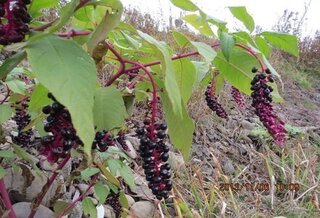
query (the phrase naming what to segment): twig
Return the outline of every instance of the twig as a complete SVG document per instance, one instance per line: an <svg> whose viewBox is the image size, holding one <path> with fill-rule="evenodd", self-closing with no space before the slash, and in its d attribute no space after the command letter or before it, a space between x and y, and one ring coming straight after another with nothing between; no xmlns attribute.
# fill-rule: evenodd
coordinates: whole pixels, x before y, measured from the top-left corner
<svg viewBox="0 0 320 218"><path fill-rule="evenodd" d="M10 90L7 85L8 84L5 84L6 86L7 91L6 94L5 98L0 102L0 106L1 105L7 100L10 95Z"/></svg>
<svg viewBox="0 0 320 218"><path fill-rule="evenodd" d="M89 185L85 191L84 193L74 200L66 207L63 210L58 216L57 218L60 218L65 215L68 211L74 207L76 203L80 201L84 198L95 183L97 179L99 174L95 174L97 175L94 175L92 180L91 180Z"/></svg>
<svg viewBox="0 0 320 218"><path fill-rule="evenodd" d="M0 179L0 193L2 197L4 205L7 210L11 210L10 211L8 215L8 218L16 218L16 215L12 207L12 204L8 194L8 191L7 190L4 182L3 179Z"/></svg>
<svg viewBox="0 0 320 218"><path fill-rule="evenodd" d="M32 203L32 206L31 211L28 217L29 218L33 218L37 210L37 209L41 203L44 197L53 183L59 173L59 172L65 165L69 160L71 156L68 154L58 166L54 173L51 176L47 182L43 187L42 190L34 200Z"/></svg>

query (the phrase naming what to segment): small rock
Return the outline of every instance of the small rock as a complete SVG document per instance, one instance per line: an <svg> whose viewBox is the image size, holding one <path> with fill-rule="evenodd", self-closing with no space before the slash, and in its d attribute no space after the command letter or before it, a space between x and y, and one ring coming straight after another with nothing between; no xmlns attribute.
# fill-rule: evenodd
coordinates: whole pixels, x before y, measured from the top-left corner
<svg viewBox="0 0 320 218"><path fill-rule="evenodd" d="M25 214L28 214L32 211L30 209L31 203L29 202L20 202L13 205L13 209L15 212L17 218L25 218L28 216ZM54 218L55 216L54 212L52 211L48 208L42 205L40 205L34 217L35 218L45 218L43 217L50 218Z"/></svg>
<svg viewBox="0 0 320 218"><path fill-rule="evenodd" d="M184 160L181 154L175 153L170 151L169 153L170 159L169 157L169 162L172 168L172 169L177 170L181 169L185 164Z"/></svg>
<svg viewBox="0 0 320 218"><path fill-rule="evenodd" d="M130 141L132 145L135 149L136 150L138 150L140 145L140 142L138 138L137 137L127 136L126 135L126 140Z"/></svg>
<svg viewBox="0 0 320 218"><path fill-rule="evenodd" d="M80 183L82 184L78 184L77 186L79 189L81 193L82 193L86 192L89 186L90 185L84 184ZM94 194L93 193L93 188L90 188L89 192L88 190L88 195Z"/></svg>
<svg viewBox="0 0 320 218"><path fill-rule="evenodd" d="M130 158L135 159L137 158L137 153L131 142L129 140L125 140L125 142L128 148L128 151L125 151L125 152Z"/></svg>
<svg viewBox="0 0 320 218"><path fill-rule="evenodd" d="M113 209L110 205L104 205L104 211L105 209L104 213L104 217L109 218L116 218L116 215Z"/></svg>
<svg viewBox="0 0 320 218"><path fill-rule="evenodd" d="M222 167L225 174L231 174L235 172L235 169L231 161L229 160L227 160L223 165Z"/></svg>
<svg viewBox="0 0 320 218"><path fill-rule="evenodd" d="M246 120L242 120L241 123L241 125L244 129L249 130L253 130L255 128L255 124L250 122Z"/></svg>
<svg viewBox="0 0 320 218"><path fill-rule="evenodd" d="M155 205L148 201L140 201L135 203L134 203L131 208L131 212L135 214L137 217L142 218L149 218L154 217L154 216L156 209Z"/></svg>
<svg viewBox="0 0 320 218"><path fill-rule="evenodd" d="M135 202L135 200L129 195L125 195L127 199L129 207L131 207Z"/></svg>

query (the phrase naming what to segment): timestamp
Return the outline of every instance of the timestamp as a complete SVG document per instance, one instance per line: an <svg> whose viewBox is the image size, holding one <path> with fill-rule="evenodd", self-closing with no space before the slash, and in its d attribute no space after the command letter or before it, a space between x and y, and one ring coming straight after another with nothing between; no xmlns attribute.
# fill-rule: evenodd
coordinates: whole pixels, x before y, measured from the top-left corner
<svg viewBox="0 0 320 218"><path fill-rule="evenodd" d="M229 190L238 192L243 191L252 192L256 191L263 192L269 192L271 189L271 184L266 182L251 183L247 182L249 183L219 183L219 190L222 191L229 191ZM274 190L278 192L281 191L292 191L296 192L300 190L300 185L297 183L291 183L287 184L281 183L276 183L274 186Z"/></svg>

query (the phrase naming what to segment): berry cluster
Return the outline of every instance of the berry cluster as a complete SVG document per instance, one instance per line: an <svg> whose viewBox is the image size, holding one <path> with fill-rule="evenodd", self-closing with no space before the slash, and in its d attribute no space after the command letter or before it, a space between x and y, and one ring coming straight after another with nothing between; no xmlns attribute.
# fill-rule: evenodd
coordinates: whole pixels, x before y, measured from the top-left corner
<svg viewBox="0 0 320 218"><path fill-rule="evenodd" d="M220 103L218 101L216 95L215 97L214 88L214 81L212 80L210 84L207 88L205 94L206 97L205 98L208 106L212 111L216 112L217 115L222 118L227 118L227 114Z"/></svg>
<svg viewBox="0 0 320 218"><path fill-rule="evenodd" d="M31 18L27 11L26 4L30 4L30 0L0 0L0 45L7 45L11 43L21 42L24 38L26 33L29 32L29 28L27 24L31 21ZM6 18L7 21L3 24L2 17Z"/></svg>
<svg viewBox="0 0 320 218"><path fill-rule="evenodd" d="M18 127L18 135L14 136L12 134L12 139L14 143L23 147L30 145L32 140L31 140L33 133L32 129L26 130L28 131L23 131L23 130L31 121L31 116L28 114L27 113L28 104L26 102L30 100L28 99L22 102L16 102L16 104L21 104L21 107L18 107L14 110L16 110L15 116L14 114L13 119L16 123Z"/></svg>
<svg viewBox="0 0 320 218"><path fill-rule="evenodd" d="M266 83L269 82L274 82L274 78L269 69L267 69L263 72L259 73L255 75L251 83L251 90L253 91L251 95L252 99L252 105L255 109L255 112L260 119L260 120L267 129L271 136L275 139L275 143L283 147L286 140L285 136L287 131L285 130L283 121L281 121L274 111L271 103L272 101L272 94L273 88ZM259 71L255 67L252 69L252 73L256 73Z"/></svg>
<svg viewBox="0 0 320 218"><path fill-rule="evenodd" d="M245 102L244 98L238 89L232 86L231 94L233 98L237 104L240 109L244 109L245 107Z"/></svg>
<svg viewBox="0 0 320 218"><path fill-rule="evenodd" d="M167 136L166 131L167 127L165 123L157 124L153 127L149 119L144 119L144 126L137 128L136 132L140 139L140 154L143 160L143 166L146 177L146 179L149 183L148 185L157 199L161 200L162 198L166 199L169 195L169 192L172 188L172 181L170 180L171 174L171 168L169 164L170 163L166 163L169 158L169 148L167 144L166 146L165 139Z"/></svg>
<svg viewBox="0 0 320 218"><path fill-rule="evenodd" d="M119 218L121 214L122 208L122 207L119 200L119 193L120 192L116 193L112 191L111 192L108 196L108 198L107 198L105 203L109 205L113 208L114 212L115 212L116 218Z"/></svg>
<svg viewBox="0 0 320 218"><path fill-rule="evenodd" d="M105 152L108 148L108 147L116 145L114 139L111 134L104 130L103 130L101 131L96 132L94 142L93 140L92 147L93 149L98 148L99 151L101 152Z"/></svg>
<svg viewBox="0 0 320 218"><path fill-rule="evenodd" d="M49 162L52 163L56 162L60 158L65 158L71 148L83 143L76 134L76 130L73 127L70 114L66 108L55 99L53 95L49 92L48 97L53 100L52 105L45 106L42 110L44 114L48 114L44 128L45 131L50 133L42 138L41 142L44 147L42 148L41 153L46 156Z"/></svg>
<svg viewBox="0 0 320 218"><path fill-rule="evenodd" d="M117 141L121 146L124 151L130 151L130 149L129 149L127 144L125 140L125 132L123 131L119 131L117 135L116 141L117 139Z"/></svg>

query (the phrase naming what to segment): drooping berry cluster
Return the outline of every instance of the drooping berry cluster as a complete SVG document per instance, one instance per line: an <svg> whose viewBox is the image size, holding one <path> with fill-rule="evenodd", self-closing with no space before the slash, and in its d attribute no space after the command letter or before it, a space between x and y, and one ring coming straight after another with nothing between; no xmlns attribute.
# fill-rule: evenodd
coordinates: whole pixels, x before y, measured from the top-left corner
<svg viewBox="0 0 320 218"><path fill-rule="evenodd" d="M216 95L215 97L214 88L214 81L213 79L207 88L205 94L206 97L205 97L207 104L207 106L219 116L219 117L227 119L227 114L220 103L218 101Z"/></svg>
<svg viewBox="0 0 320 218"><path fill-rule="evenodd" d="M286 134L287 132L284 126L284 122L281 120L279 118L274 111L271 103L272 101L272 94L273 88L266 83L270 82L274 82L274 78L269 69L267 69L263 72L259 73L255 75L251 83L251 90L253 91L251 95L252 99L252 105L255 109L255 112L260 119L260 120L267 129L270 134L274 139L276 144L283 147L286 140ZM257 68L253 68L252 70L253 74L258 72Z"/></svg>
<svg viewBox="0 0 320 218"><path fill-rule="evenodd" d="M18 135L12 136L12 139L14 143L23 147L30 145L32 141L32 137L33 133L32 129L26 130L28 131L23 131L24 128L28 126L28 125L31 121L31 117L27 112L28 105L27 102L29 99L26 100L21 102L17 102L15 103L20 104L20 107L16 107L15 112L16 110L15 116L14 114L13 119L16 123L18 127Z"/></svg>
<svg viewBox="0 0 320 218"><path fill-rule="evenodd" d="M94 142L93 140L92 147L94 149L96 148L101 152L107 151L108 147L116 145L114 139L111 134L104 130L103 130L101 131L96 132Z"/></svg>
<svg viewBox="0 0 320 218"><path fill-rule="evenodd" d="M65 158L71 148L83 143L76 134L76 130L73 127L70 114L66 108L55 99L53 95L49 92L48 97L52 99L53 101L52 105L45 106L42 110L44 114L48 114L44 128L44 130L49 134L41 138L41 142L44 147L42 148L41 153L46 156L49 162L52 163L56 162L60 158Z"/></svg>
<svg viewBox="0 0 320 218"><path fill-rule="evenodd" d="M154 135L150 133L153 129L151 123L149 119L144 119L144 126L137 128L136 132L140 139L140 154L143 160L143 166L146 178L149 184L148 185L157 199L161 200L163 197L164 199L168 198L170 190L172 189L171 172L171 168L168 162L169 156L169 148L165 141L167 136L166 132L167 126L163 123L159 123L155 125Z"/></svg>
<svg viewBox="0 0 320 218"><path fill-rule="evenodd" d="M245 107L245 101L243 96L238 89L232 86L231 94L233 98L237 104L240 109L244 109Z"/></svg>
<svg viewBox="0 0 320 218"><path fill-rule="evenodd" d="M107 198L105 203L109 205L113 208L114 212L115 212L116 218L119 218L121 214L122 208L122 207L119 200L119 193L120 192L116 193L112 191L111 192L108 196L108 198Z"/></svg>
<svg viewBox="0 0 320 218"><path fill-rule="evenodd" d="M0 45L7 45L13 43L19 42L23 40L25 36L25 34L29 32L29 28L27 24L31 21L31 18L27 11L26 4L30 4L30 0L0 0ZM6 20L4 23L2 18L6 18Z"/></svg>

